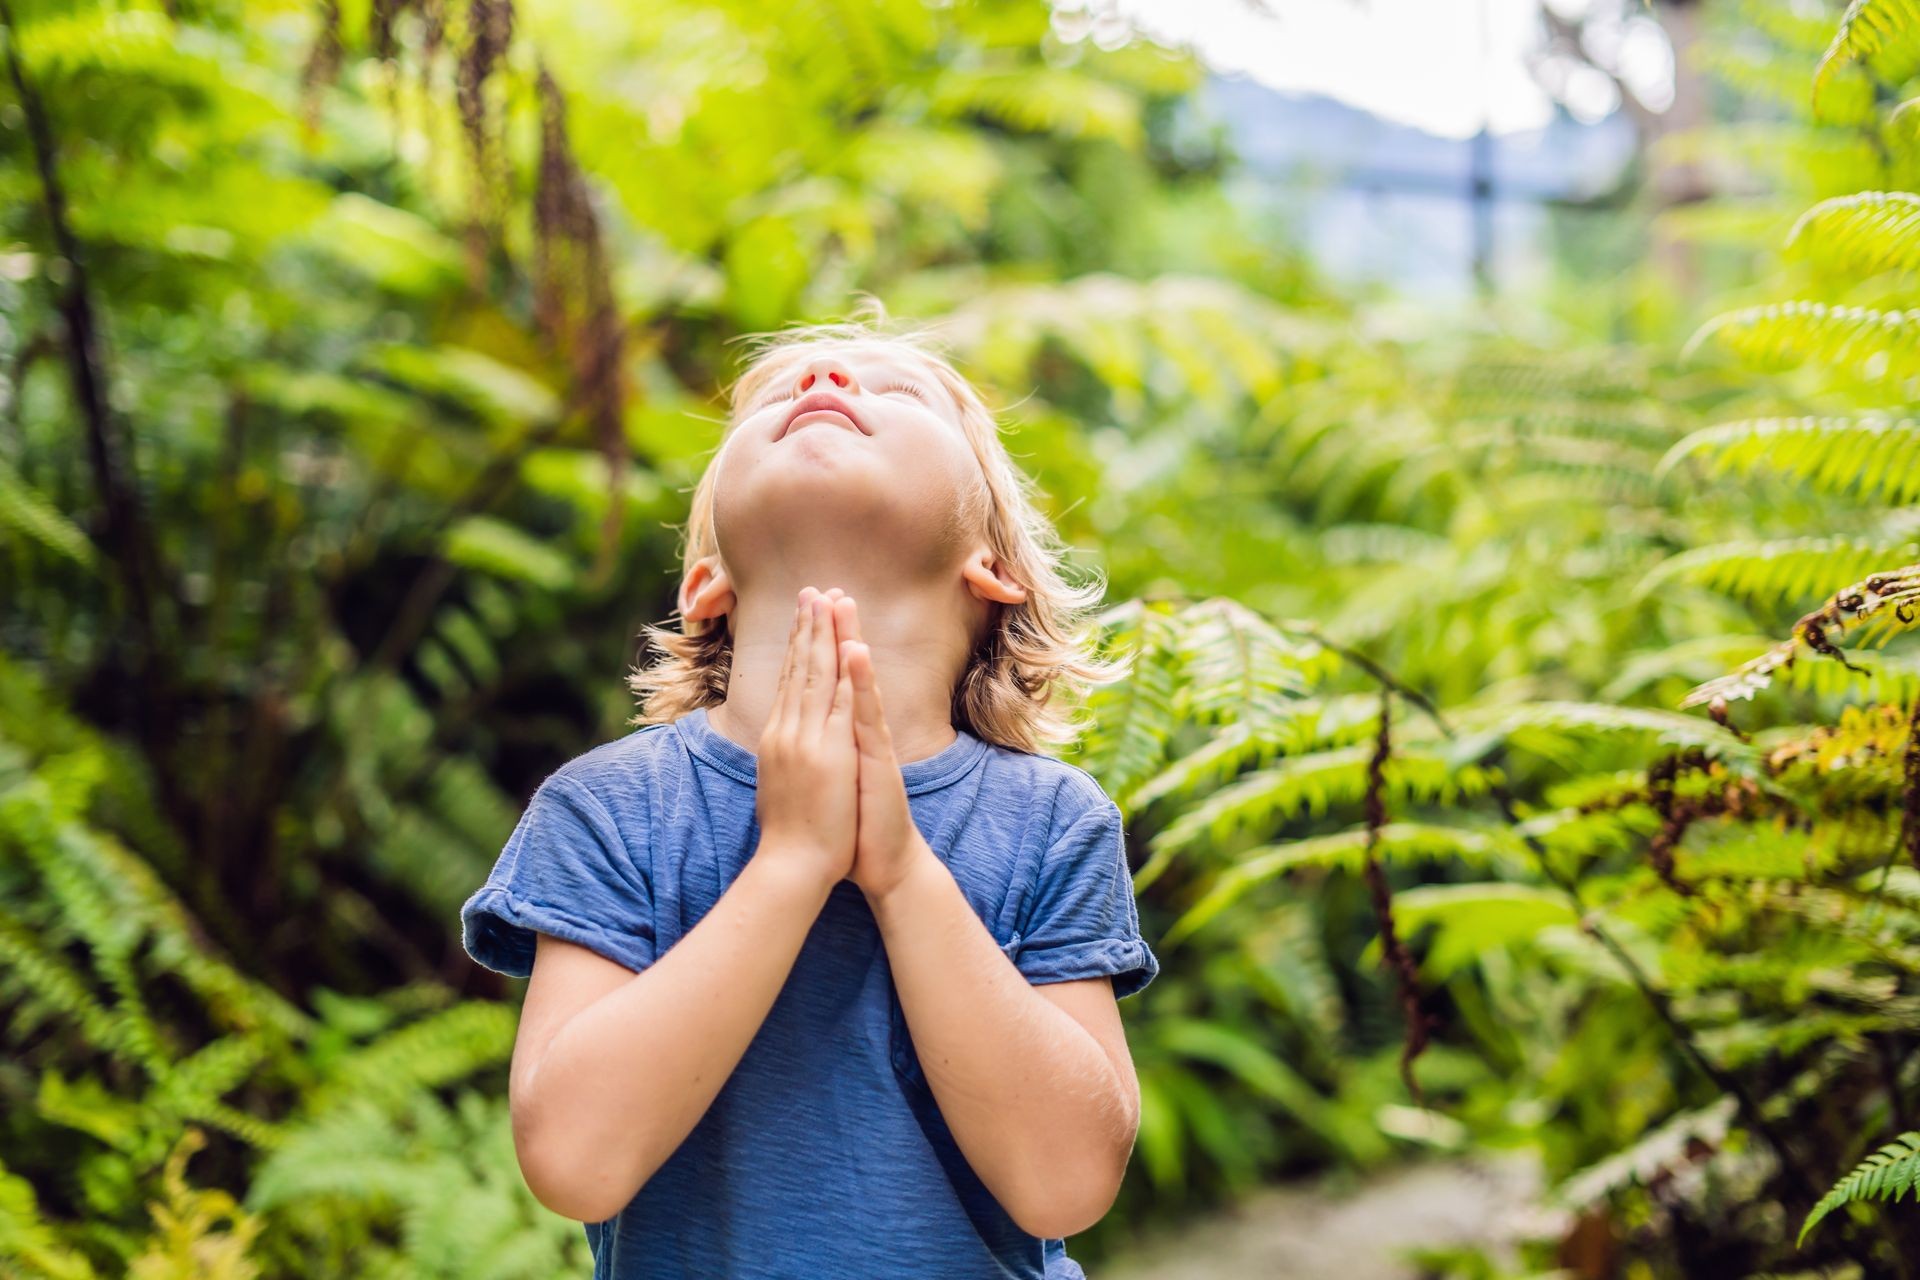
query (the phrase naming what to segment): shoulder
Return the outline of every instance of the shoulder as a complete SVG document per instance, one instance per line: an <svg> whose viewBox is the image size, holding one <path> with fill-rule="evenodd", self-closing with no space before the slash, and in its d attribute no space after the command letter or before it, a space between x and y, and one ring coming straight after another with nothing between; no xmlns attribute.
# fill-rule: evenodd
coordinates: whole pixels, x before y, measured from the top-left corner
<svg viewBox="0 0 1920 1280"><path fill-rule="evenodd" d="M1044 827L1050 842L1080 821L1098 813L1118 820L1119 809L1095 776L1086 769L1053 756L991 745L989 784L1004 793L1018 795L1030 813L1046 815Z"/></svg>
<svg viewBox="0 0 1920 1280"><path fill-rule="evenodd" d="M672 775L683 765L684 751L671 723L645 725L623 736L583 752L553 771L541 785L541 792L564 792L577 800L583 796L617 816L636 799L650 796L658 779Z"/></svg>

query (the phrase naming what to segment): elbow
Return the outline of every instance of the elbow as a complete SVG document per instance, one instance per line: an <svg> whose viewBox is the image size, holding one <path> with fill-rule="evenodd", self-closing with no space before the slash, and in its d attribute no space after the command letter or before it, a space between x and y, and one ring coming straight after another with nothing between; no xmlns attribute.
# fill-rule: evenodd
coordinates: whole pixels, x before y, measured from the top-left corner
<svg viewBox="0 0 1920 1280"><path fill-rule="evenodd" d="M631 1181L609 1166L604 1143L595 1148L582 1148L562 1140L550 1127L536 1123L532 1107L513 1108L512 1125L517 1159L529 1191L540 1204L558 1215L584 1223L604 1222L616 1216L633 1198L646 1178Z"/></svg>
<svg viewBox="0 0 1920 1280"><path fill-rule="evenodd" d="M1075 1195L1068 1189L1058 1190L1051 1196L1009 1211L1017 1226L1029 1234L1044 1239L1064 1239L1089 1229L1105 1217L1117 1197L1118 1183L1103 1191Z"/></svg>
<svg viewBox="0 0 1920 1280"><path fill-rule="evenodd" d="M586 1224L604 1222L616 1216L631 1198L610 1196L592 1185L583 1185L577 1180L536 1175L529 1163L523 1160L522 1169L529 1189L536 1200L549 1210L563 1217Z"/></svg>
<svg viewBox="0 0 1920 1280"><path fill-rule="evenodd" d="M1118 1198L1137 1135L1139 1120L1138 1092L1130 1091L1108 1113L1109 1124L1103 1131L1103 1140L1081 1147L1070 1156L1057 1149L1048 1153L1054 1159L1042 1176L1029 1182L1004 1203L1009 1215L1024 1232L1045 1239L1063 1239L1089 1229L1104 1218Z"/></svg>
<svg viewBox="0 0 1920 1280"><path fill-rule="evenodd" d="M1010 1217L1024 1232L1043 1239L1064 1239L1089 1229L1105 1217L1117 1199L1129 1152L1123 1150L1116 1159L1102 1160L1098 1165L1032 1186L1006 1206Z"/></svg>

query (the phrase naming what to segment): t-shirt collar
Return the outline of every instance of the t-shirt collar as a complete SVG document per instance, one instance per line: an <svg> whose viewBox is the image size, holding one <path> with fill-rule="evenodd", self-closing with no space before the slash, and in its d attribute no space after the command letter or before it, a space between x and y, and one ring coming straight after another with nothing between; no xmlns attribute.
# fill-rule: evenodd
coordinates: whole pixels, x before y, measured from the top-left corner
<svg viewBox="0 0 1920 1280"><path fill-rule="evenodd" d="M757 754L711 727L705 707L698 707L672 723L693 755L749 786L755 783L757 772ZM986 742L959 726L955 726L956 739L935 755L901 765L901 772L907 793L912 796L949 784L968 772L988 750Z"/></svg>

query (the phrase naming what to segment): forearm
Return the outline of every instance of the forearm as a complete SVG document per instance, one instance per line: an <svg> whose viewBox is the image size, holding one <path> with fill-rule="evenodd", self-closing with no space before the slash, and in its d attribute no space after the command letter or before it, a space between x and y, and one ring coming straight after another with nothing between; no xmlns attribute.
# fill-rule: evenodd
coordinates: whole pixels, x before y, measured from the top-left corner
<svg viewBox="0 0 1920 1280"><path fill-rule="evenodd" d="M698 1122L738 1063L785 982L800 949L833 886L799 866L757 853L697 925L645 970L571 1017L554 1035L527 1085L524 1126L529 1155L573 1191L571 1199L599 1222L617 1212L673 1153Z"/></svg>
<svg viewBox="0 0 1920 1280"><path fill-rule="evenodd" d="M1041 996L1004 954L942 862L924 846L910 873L872 905L884 939L892 974L921 1065L950 1130L976 1173L1024 1229L1041 1236L1068 1235L1110 1205L1134 1142L1134 1124L1121 1077L1097 1040L1070 1015Z"/></svg>

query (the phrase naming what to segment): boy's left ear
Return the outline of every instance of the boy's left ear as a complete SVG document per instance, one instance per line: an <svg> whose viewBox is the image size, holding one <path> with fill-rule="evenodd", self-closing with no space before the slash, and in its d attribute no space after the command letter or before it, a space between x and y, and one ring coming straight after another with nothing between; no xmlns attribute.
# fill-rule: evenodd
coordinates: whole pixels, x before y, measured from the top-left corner
<svg viewBox="0 0 1920 1280"><path fill-rule="evenodd" d="M1013 579L991 551L983 549L967 560L962 569L962 575L974 595L984 600L1006 604L1024 603L1028 594L1026 588Z"/></svg>

